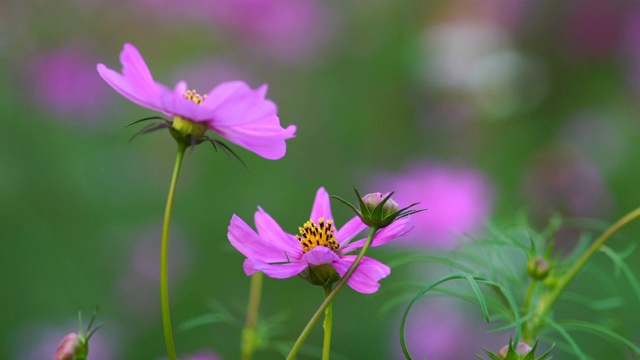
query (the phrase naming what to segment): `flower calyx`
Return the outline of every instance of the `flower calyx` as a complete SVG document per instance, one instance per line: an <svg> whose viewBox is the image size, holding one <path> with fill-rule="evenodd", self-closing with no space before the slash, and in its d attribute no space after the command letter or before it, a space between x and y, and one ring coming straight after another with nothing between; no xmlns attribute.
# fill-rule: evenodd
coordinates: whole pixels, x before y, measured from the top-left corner
<svg viewBox="0 0 640 360"><path fill-rule="evenodd" d="M142 122L156 120L144 126L130 138L130 141L139 136L149 134L163 129L167 129L180 147L188 148L192 148L201 143L206 142L211 143L217 153L219 146L223 152L228 155L230 154L242 163L246 167L244 162L230 147L221 141L208 137L205 133L208 129L208 124L205 122L197 122L178 116L174 116L173 121L167 119L159 116L154 116L141 119L125 125L128 127Z"/></svg>
<svg viewBox="0 0 640 360"><path fill-rule="evenodd" d="M340 276L335 269L332 264L323 264L321 265L313 266L309 266L299 274L303 279L314 285L319 285L324 287L329 286L339 280Z"/></svg>
<svg viewBox="0 0 640 360"><path fill-rule="evenodd" d="M353 210L363 223L373 228L380 229L389 225L400 218L426 210L427 209L408 210L418 204L417 202L403 208L399 208L399 205L390 197L395 193L392 192L385 195L379 192L367 194L363 198L355 187L354 190L358 199L359 209L347 201L339 197L331 195L338 200Z"/></svg>

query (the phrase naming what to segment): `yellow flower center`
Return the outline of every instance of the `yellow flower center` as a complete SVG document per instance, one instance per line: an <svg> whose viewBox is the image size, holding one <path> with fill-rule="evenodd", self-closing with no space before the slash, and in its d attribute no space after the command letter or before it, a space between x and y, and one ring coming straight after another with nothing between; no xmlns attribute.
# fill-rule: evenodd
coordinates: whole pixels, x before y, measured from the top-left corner
<svg viewBox="0 0 640 360"><path fill-rule="evenodd" d="M193 135L198 138L204 135L207 129L207 124L204 122L196 122L179 116L175 116L172 123L172 127L178 131L185 136L189 135ZM199 105L206 99L207 95L200 95L194 88L193 90L189 90L183 95L186 99L190 100L196 104Z"/></svg>
<svg viewBox="0 0 640 360"><path fill-rule="evenodd" d="M323 246L328 248L337 253L340 246L334 235L335 228L333 226L333 221L328 219L325 223L325 218L320 218L317 224L311 220L307 221L302 227L299 227L300 235L296 235L296 239L300 242L303 248L303 254L318 246Z"/></svg>
<svg viewBox="0 0 640 360"><path fill-rule="evenodd" d="M190 90L188 90L184 95L185 98L199 105L206 99L207 95L201 95L194 89Z"/></svg>

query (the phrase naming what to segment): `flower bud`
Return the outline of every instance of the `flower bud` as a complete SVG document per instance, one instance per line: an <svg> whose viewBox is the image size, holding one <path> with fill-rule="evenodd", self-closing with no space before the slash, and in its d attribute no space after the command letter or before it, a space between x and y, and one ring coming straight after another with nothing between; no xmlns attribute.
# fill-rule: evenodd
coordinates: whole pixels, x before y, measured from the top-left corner
<svg viewBox="0 0 640 360"><path fill-rule="evenodd" d="M364 196L362 200L365 205L371 212L383 201L386 196L379 192L371 193ZM389 198L382 206L382 217L385 217L395 212L399 209L398 205L393 199Z"/></svg>
<svg viewBox="0 0 640 360"><path fill-rule="evenodd" d="M87 355L87 347L85 342L81 335L74 333L68 333L62 340L58 346L55 355L54 360L67 360L86 359Z"/></svg>
<svg viewBox="0 0 640 360"><path fill-rule="evenodd" d="M516 360L527 355L532 351L532 347L527 344L523 342L519 342L515 348L512 348L513 344L506 345L498 352L498 356L502 359ZM515 358L513 357L509 358L507 357L511 352L511 354L515 353L519 357ZM511 348L513 351L512 353L510 350Z"/></svg>
<svg viewBox="0 0 640 360"><path fill-rule="evenodd" d="M362 197L360 205L361 205L360 213L362 214L361 218L364 223L372 227L382 228L387 226L393 222L400 213L398 204L387 195L383 195L382 193L377 192L368 194Z"/></svg>
<svg viewBox="0 0 640 360"><path fill-rule="evenodd" d="M550 265L548 261L541 257L537 256L532 258L528 261L527 268L528 275L537 280L542 280L549 274L550 270Z"/></svg>
<svg viewBox="0 0 640 360"><path fill-rule="evenodd" d="M399 208L399 206L395 201L391 199L392 192L386 195L378 192L365 195L364 197L361 197L357 189L353 188L358 198L359 206L359 210L356 206L341 198L336 196L332 196L352 209L365 224L373 228L380 229L388 226L397 219L404 217L426 210L427 209L413 210L409 209L418 204L417 202L403 208Z"/></svg>

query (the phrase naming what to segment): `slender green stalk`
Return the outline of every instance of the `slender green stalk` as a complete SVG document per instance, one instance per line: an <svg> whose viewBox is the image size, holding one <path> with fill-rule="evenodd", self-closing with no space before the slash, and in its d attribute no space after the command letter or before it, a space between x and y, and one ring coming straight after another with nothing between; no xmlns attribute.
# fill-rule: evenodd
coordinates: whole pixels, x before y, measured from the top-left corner
<svg viewBox="0 0 640 360"><path fill-rule="evenodd" d="M529 309L530 307L531 302L535 293L536 285L538 284L538 280L534 279L532 279L527 288L527 289L523 305L524 309Z"/></svg>
<svg viewBox="0 0 640 360"><path fill-rule="evenodd" d="M160 286L161 306L163 326L167 351L169 360L176 360L176 352L173 338L170 314L168 287L168 255L170 223L177 182L179 173L186 147L185 145L179 143L174 169L170 185L165 211L163 228L162 233L161 248L160 271Z"/></svg>
<svg viewBox="0 0 640 360"><path fill-rule="evenodd" d="M533 315L527 322L523 324L523 341L531 343L537 335L538 330L542 324L544 318L549 312L562 293L568 285L596 252L616 233L625 226L640 216L640 206L620 219L605 231L580 257L563 275L558 278L552 289L548 292L541 295L535 307Z"/></svg>
<svg viewBox="0 0 640 360"><path fill-rule="evenodd" d="M241 355L240 360L251 360L257 344L257 339L256 330L258 318L262 287L264 275L262 272L257 272L251 276L251 281L248 306L247 309L247 314L245 326L242 332Z"/></svg>
<svg viewBox="0 0 640 360"><path fill-rule="evenodd" d="M351 266L342 278L337 282L335 287L325 298L325 299L313 315L295 342L286 359L289 360L293 360L297 354L309 333L315 324L332 301L356 269L369 247L374 236L378 229L372 227L365 243Z"/></svg>
<svg viewBox="0 0 640 360"><path fill-rule="evenodd" d="M332 302L326 307L325 314L325 318L323 326L324 330L324 336L323 351L322 360L329 360L331 343L332 327L332 317L333 313L332 308ZM323 287L325 298L331 293L332 288L331 284Z"/></svg>

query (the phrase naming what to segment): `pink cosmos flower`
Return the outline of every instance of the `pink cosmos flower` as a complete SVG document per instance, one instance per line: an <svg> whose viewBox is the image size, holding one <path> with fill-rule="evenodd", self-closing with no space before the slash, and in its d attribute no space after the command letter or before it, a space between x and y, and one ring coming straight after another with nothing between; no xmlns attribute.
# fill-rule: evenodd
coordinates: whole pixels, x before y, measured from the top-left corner
<svg viewBox="0 0 640 360"><path fill-rule="evenodd" d="M242 81L223 82L215 87L205 95L200 95L194 90L189 90L186 82L179 81L172 90L159 83L155 82L144 60L136 48L130 44L125 44L119 58L123 66L122 74L108 68L103 64L98 64L97 69L104 80L122 95L137 104L155 110L160 111L169 116L173 116L173 127L179 130L177 123L195 135L200 136L207 130L212 130L229 141L247 149L267 159L278 159L284 156L286 149L285 140L294 137L296 127L292 124L285 129L280 126L276 105L265 97L267 90L267 84L254 90Z"/></svg>
<svg viewBox="0 0 640 360"><path fill-rule="evenodd" d="M274 219L259 207L254 219L257 229L257 233L239 217L234 214L228 229L228 237L232 245L246 257L243 267L247 276L260 271L273 278L288 278L299 274L307 268L330 264L340 276L344 275L355 260L356 256L347 254L364 246L366 239L349 242L367 227L358 217L354 217L339 229L334 226L329 197L325 189L321 187L317 192L309 220L300 229L301 235L297 236L284 232ZM367 294L376 292L380 285L378 281L390 274L390 268L381 262L365 256L346 283L356 291ZM396 221L377 232L372 241L371 246L378 246L405 234L414 227L408 216Z"/></svg>

